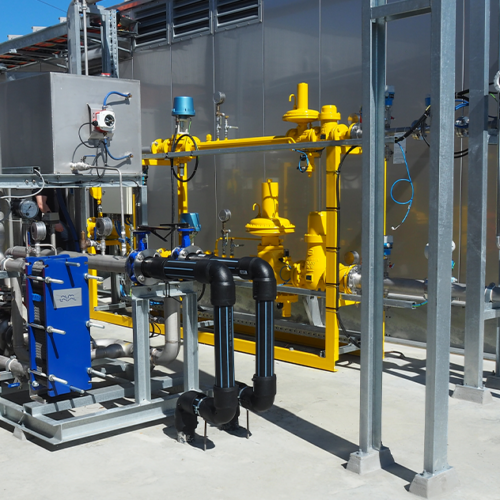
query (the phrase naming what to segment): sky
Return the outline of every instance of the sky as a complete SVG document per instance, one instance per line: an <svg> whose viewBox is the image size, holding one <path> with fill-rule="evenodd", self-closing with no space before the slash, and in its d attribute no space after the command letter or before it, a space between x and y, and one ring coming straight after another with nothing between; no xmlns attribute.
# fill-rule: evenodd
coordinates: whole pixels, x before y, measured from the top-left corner
<svg viewBox="0 0 500 500"><path fill-rule="evenodd" d="M0 0L0 43L7 41L7 35L24 35L32 32L32 26L42 26L47 27L59 23L59 17L66 17L66 13L71 0ZM103 0L98 4L105 7L113 6L121 2L119 0Z"/></svg>

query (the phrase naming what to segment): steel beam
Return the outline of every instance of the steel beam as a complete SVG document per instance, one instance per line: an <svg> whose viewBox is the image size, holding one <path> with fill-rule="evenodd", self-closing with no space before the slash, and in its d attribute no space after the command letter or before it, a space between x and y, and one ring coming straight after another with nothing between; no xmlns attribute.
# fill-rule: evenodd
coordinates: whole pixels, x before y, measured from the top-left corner
<svg viewBox="0 0 500 500"><path fill-rule="evenodd" d="M410 17L426 14L431 12L431 0L401 0L401 1L375 6L371 8L371 18L375 20L383 19L387 22Z"/></svg>
<svg viewBox="0 0 500 500"><path fill-rule="evenodd" d="M8 54L27 47L48 41L55 38L60 38L66 36L68 31L67 23L64 22L57 25L55 25L15 39L0 43L0 54Z"/></svg>
<svg viewBox="0 0 500 500"><path fill-rule="evenodd" d="M132 304L134 359L135 400L136 404L145 404L151 401L150 359L149 338L149 298L138 298L134 293L135 287L132 290Z"/></svg>
<svg viewBox="0 0 500 500"><path fill-rule="evenodd" d="M183 301L183 310L184 362L184 391L195 390L199 390L198 348L198 328L197 305L197 294L192 288L191 290L185 290L185 295Z"/></svg>

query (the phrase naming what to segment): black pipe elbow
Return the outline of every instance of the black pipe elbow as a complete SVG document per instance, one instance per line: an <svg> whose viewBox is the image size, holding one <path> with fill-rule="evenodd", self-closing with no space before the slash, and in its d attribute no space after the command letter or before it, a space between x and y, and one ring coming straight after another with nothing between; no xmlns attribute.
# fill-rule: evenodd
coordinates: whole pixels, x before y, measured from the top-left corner
<svg viewBox="0 0 500 500"><path fill-rule="evenodd" d="M238 383L240 391L239 398L241 406L251 411L258 413L263 412L271 408L273 404L277 390L277 380L276 375L269 377L263 377L253 376L253 388L242 383Z"/></svg>
<svg viewBox="0 0 500 500"><path fill-rule="evenodd" d="M209 423L213 425L219 426L227 423L234 419L239 409L238 394L238 387L224 388L214 387L214 397L208 397L203 393L195 391L189 391L183 394L178 398L175 411L175 426L178 433L183 433L188 442L193 440L198 422L198 415Z"/></svg>
<svg viewBox="0 0 500 500"><path fill-rule="evenodd" d="M209 398L207 397L200 401L198 408L198 412L200 416L213 425L219 426L230 422L235 416L238 410L238 388L236 387L224 388L214 387L214 398Z"/></svg>
<svg viewBox="0 0 500 500"><path fill-rule="evenodd" d="M277 289L276 280L273 268L267 262L260 258L256 257L244 257L239 260L238 272L241 277L249 279L253 281L253 299L259 301L274 301L277 294Z"/></svg>
<svg viewBox="0 0 500 500"><path fill-rule="evenodd" d="M210 284L211 290L211 304L218 307L230 307L234 305L236 301L236 296L234 280L231 272L226 265L219 261L206 258L208 259L201 259L196 261L196 265L194 269L194 277L199 283Z"/></svg>

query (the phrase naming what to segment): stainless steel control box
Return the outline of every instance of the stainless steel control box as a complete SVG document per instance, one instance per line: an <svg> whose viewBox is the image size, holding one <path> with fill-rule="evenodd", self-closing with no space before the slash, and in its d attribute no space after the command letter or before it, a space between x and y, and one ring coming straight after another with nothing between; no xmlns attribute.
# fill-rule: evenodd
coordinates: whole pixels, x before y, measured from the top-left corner
<svg viewBox="0 0 500 500"><path fill-rule="evenodd" d="M72 174L71 164L81 162L85 158L86 163L102 166L106 160L108 166L119 167L124 174L138 174L142 173L141 156L141 118L140 85L138 81L74 75L62 73L43 73L34 76L0 84L0 149L2 170L10 170L22 167L40 167L42 174ZM114 112L116 123L112 136L107 139L108 155L102 141L89 139L95 128L91 123L91 110L102 106L106 95L113 91L133 95L128 99L113 94L108 97L107 105ZM95 170L80 172L84 175L95 175ZM130 154L131 158L121 160L117 159Z"/></svg>

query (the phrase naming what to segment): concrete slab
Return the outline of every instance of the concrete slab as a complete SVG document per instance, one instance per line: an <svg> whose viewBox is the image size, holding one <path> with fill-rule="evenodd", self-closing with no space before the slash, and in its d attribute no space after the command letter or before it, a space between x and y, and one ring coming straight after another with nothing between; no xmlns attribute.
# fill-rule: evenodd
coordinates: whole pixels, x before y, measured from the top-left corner
<svg viewBox="0 0 500 500"><path fill-rule="evenodd" d="M101 498L121 500L167 496L184 500L199 499L200 495L219 500L269 500L322 499L359 500L407 500L415 497L408 493L409 484L423 467L425 380L425 350L386 343L385 373L383 380L383 440L394 456L395 464L366 475L351 474L345 468L352 452L358 451L359 407L359 358L348 356L342 358L335 374L280 362L276 363L278 394L274 407L262 416L250 415L251 438L246 439L246 416L242 414L239 430L232 433L208 427L207 451L203 451L203 423L198 426L197 438L193 444L179 444L172 417L153 424L53 448L36 441L21 441L14 438L10 426L0 426L0 467L2 471L0 490L5 498L48 500ZM450 398L449 445L449 462L459 474L461 485L449 498L453 500L499 500L498 449L500 445L500 393L492 390L493 404L482 406ZM212 385L214 357L213 347L200 345L201 384ZM254 371L254 357L236 352L235 361L237 379L250 384ZM463 372L463 357L451 355L452 384L460 383ZM108 326L104 332L106 337L130 339L127 331ZM175 361L172 371L182 371L182 361ZM493 371L493 362L485 361L485 370Z"/></svg>

